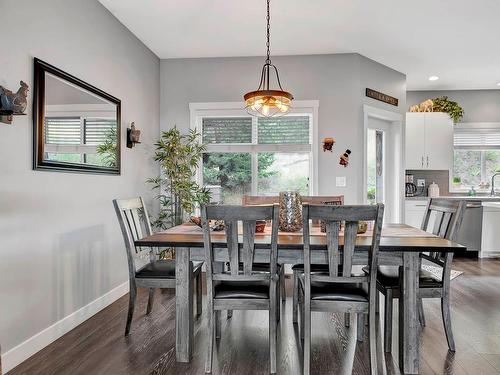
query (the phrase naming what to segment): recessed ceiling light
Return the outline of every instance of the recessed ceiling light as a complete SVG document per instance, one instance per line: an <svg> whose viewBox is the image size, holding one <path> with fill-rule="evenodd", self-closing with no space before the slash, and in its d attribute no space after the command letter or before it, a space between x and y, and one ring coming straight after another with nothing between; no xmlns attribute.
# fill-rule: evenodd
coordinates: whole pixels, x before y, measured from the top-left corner
<svg viewBox="0 0 500 375"><path fill-rule="evenodd" d="M427 79L429 79L429 81L435 81L439 80L439 77L437 76L431 76Z"/></svg>
<svg viewBox="0 0 500 375"><path fill-rule="evenodd" d="M500 81L498 84L497 82L497 86L500 86Z"/></svg>

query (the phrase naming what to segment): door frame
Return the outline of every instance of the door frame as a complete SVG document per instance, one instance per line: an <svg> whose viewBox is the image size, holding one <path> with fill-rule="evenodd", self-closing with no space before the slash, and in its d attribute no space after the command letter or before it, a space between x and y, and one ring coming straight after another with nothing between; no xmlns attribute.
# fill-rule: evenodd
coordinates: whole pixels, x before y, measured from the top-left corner
<svg viewBox="0 0 500 375"><path fill-rule="evenodd" d="M393 207L393 210L390 221L402 223L404 220L404 193L403 184L405 171L404 168L404 138L403 115L399 113L386 110L364 104L363 109L364 124L363 127L363 179L363 203L367 204L367 138L369 119L374 118L388 122L391 129L392 136L394 136L397 144L393 145L393 149L395 153L394 162L396 163L395 167L395 178L392 184L393 190L398 193L392 198L386 194L386 202L389 198Z"/></svg>

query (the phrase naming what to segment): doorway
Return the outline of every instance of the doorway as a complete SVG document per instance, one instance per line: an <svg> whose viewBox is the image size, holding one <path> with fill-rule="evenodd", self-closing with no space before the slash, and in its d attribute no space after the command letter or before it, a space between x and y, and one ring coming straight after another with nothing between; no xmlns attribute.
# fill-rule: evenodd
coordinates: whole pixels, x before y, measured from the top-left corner
<svg viewBox="0 0 500 375"><path fill-rule="evenodd" d="M395 223L402 222L403 198L404 200L402 185L404 173L403 169L402 115L392 112L365 105L364 110L364 179L363 200L365 204L383 203L385 207L384 221Z"/></svg>

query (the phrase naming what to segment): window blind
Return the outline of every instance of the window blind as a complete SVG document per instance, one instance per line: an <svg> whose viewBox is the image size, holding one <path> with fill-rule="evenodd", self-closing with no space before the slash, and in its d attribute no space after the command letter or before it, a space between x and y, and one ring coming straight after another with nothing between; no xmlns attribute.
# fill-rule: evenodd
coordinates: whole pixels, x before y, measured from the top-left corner
<svg viewBox="0 0 500 375"><path fill-rule="evenodd" d="M47 117L45 120L45 143L48 144L73 145L78 145L82 143L81 134L81 123L79 117Z"/></svg>
<svg viewBox="0 0 500 375"><path fill-rule="evenodd" d="M258 118L258 144L310 144L310 120L309 116L283 116L285 117L271 118Z"/></svg>
<svg viewBox="0 0 500 375"><path fill-rule="evenodd" d="M116 120L112 119L92 118L86 118L84 122L84 144L89 145L98 145L103 143L109 135L116 131Z"/></svg>
<svg viewBox="0 0 500 375"><path fill-rule="evenodd" d="M500 129L493 129L489 130L485 129L477 129L475 130L455 130L454 135L454 148L459 149L477 150L500 149Z"/></svg>
<svg viewBox="0 0 500 375"><path fill-rule="evenodd" d="M116 130L116 120L112 119L92 118L87 118L84 120L83 133L82 129L80 117L47 117L45 120L45 143L56 145L85 145L96 146L103 143L110 134Z"/></svg>
<svg viewBox="0 0 500 375"><path fill-rule="evenodd" d="M252 143L252 117L221 117L217 118L205 117L202 121L203 144L245 143Z"/></svg>

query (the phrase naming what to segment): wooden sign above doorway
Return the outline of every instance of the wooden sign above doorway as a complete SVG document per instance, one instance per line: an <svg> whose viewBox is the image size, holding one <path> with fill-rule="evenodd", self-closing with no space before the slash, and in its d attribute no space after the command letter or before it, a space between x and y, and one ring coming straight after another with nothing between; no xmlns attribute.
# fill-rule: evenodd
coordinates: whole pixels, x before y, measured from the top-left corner
<svg viewBox="0 0 500 375"><path fill-rule="evenodd" d="M394 97L388 95L374 90L369 88L366 88L366 96L386 103L394 106L398 106L398 99Z"/></svg>

